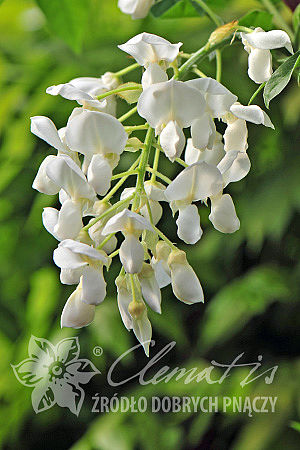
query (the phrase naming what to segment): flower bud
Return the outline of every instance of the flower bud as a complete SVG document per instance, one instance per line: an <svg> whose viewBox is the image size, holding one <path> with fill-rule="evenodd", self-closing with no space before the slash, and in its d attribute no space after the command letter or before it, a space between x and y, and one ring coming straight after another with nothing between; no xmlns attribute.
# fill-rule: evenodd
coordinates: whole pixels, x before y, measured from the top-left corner
<svg viewBox="0 0 300 450"><path fill-rule="evenodd" d="M173 250L170 254L168 259L168 263L171 273L171 279L172 287L174 294L178 299L187 304L190 304L204 301L203 291L200 283L194 271L187 261L185 252L180 250Z"/></svg>
<svg viewBox="0 0 300 450"><path fill-rule="evenodd" d="M139 319L142 315L146 308L145 304L141 302L133 301L129 304L128 309L128 311L133 318L135 319Z"/></svg>
<svg viewBox="0 0 300 450"><path fill-rule="evenodd" d="M229 37L235 32L237 28L238 22L239 21L235 20L231 22L230 22L219 27L211 33L210 37L208 41L210 45L215 45L219 43L224 39L225 39Z"/></svg>

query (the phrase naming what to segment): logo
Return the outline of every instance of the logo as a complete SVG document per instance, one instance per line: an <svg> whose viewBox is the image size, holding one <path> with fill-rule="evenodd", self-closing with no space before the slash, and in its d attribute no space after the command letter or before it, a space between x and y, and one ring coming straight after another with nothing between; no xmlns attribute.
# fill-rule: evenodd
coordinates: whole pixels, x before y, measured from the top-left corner
<svg viewBox="0 0 300 450"><path fill-rule="evenodd" d="M84 400L85 393L81 385L87 384L93 376L100 373L98 369L88 360L79 358L80 352L80 345L77 337L73 337L62 339L55 347L51 342L46 339L36 337L32 335L29 342L28 349L29 358L22 361L18 364L12 366L15 375L19 382L25 386L33 388L31 396L33 409L37 413L47 410L56 404L61 407L65 407L78 416Z"/></svg>

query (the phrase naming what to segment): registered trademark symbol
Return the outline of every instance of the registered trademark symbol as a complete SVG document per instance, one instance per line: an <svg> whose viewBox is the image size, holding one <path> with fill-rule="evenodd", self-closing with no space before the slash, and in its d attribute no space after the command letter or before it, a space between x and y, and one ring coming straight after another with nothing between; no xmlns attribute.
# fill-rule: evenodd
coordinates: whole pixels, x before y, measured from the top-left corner
<svg viewBox="0 0 300 450"><path fill-rule="evenodd" d="M97 357L102 355L103 353L103 348L99 346L95 346L93 350L94 355L97 356Z"/></svg>

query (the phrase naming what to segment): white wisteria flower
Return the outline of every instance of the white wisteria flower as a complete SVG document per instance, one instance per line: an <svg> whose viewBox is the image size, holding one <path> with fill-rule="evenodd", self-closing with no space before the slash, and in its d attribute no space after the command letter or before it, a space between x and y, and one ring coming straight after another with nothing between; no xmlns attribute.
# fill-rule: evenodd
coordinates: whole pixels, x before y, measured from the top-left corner
<svg viewBox="0 0 300 450"><path fill-rule="evenodd" d="M284 47L291 53L293 53L292 45L289 37L287 33L281 30L273 30L266 32L261 28L259 27L250 33L246 33L242 32L241 35L245 50L249 53L248 62L248 72L249 78L253 80L255 83L260 84L269 80L272 74L272 56L270 50Z"/></svg>
<svg viewBox="0 0 300 450"><path fill-rule="evenodd" d="M207 77L208 78L194 79L186 82L187 85L199 90L205 98L206 104L206 112L203 114L192 123L191 131L193 146L201 150L206 149L212 149L216 136L216 128L213 119L222 117L237 100L237 96L231 93L230 91L217 81L211 78Z"/></svg>
<svg viewBox="0 0 300 450"><path fill-rule="evenodd" d="M155 1L156 0L118 0L118 6L122 12L126 14L131 15L132 19L141 19L147 16L150 9L153 5Z"/></svg>
<svg viewBox="0 0 300 450"><path fill-rule="evenodd" d="M256 124L261 124L267 127L274 129L274 126L268 116L259 106L255 105L244 106L237 102L230 107L230 111L223 116L222 119L227 125L224 135L224 147L225 151L236 150L236 151L245 152L248 147L247 139L248 137L248 133L246 121Z"/></svg>
<svg viewBox="0 0 300 450"><path fill-rule="evenodd" d="M197 206L192 204L192 202L200 201L206 201L208 197L211 197L219 193L223 187L223 179L221 173L216 167L205 162L196 162L183 170L172 182L167 188L165 192L165 196L170 202L174 202L173 211L179 210L179 215L176 222L178 235L185 243L194 244L202 237L202 230L200 224L200 218Z"/></svg>
<svg viewBox="0 0 300 450"><path fill-rule="evenodd" d="M126 272L132 274L138 273L141 271L144 259L144 249L139 239L140 234L144 230L154 231L149 221L142 216L134 212L126 209L109 219L102 231L103 236L104 235L121 231L125 237L125 238L121 245L119 254L121 262Z"/></svg>
<svg viewBox="0 0 300 450"><path fill-rule="evenodd" d="M135 286L135 294L138 297L133 300L132 286L129 282L127 276L120 275L116 278L115 282L117 289L117 300L119 309L123 323L128 330L133 330L136 337L142 345L147 356L149 356L149 347L152 335L152 329L151 324L148 318L146 306L140 294L140 292L137 286Z"/></svg>
<svg viewBox="0 0 300 450"><path fill-rule="evenodd" d="M106 295L106 285L103 274L103 264L108 264L108 259L104 251L100 251L86 244L76 241L70 239L66 239L59 244L57 249L54 250L53 259L56 265L61 268L61 273L60 278L62 283L71 285L81 282L81 300L90 305L98 305L103 301Z"/></svg>
<svg viewBox="0 0 300 450"><path fill-rule="evenodd" d="M169 64L173 62L177 57L182 43L174 44L159 36L145 32L139 34L123 44L118 46L119 48L135 58L138 63L146 69L142 77L142 84L144 89L152 84L167 81L168 77L165 71Z"/></svg>
<svg viewBox="0 0 300 450"><path fill-rule="evenodd" d="M168 264L170 271L172 288L175 296L181 301L187 304L191 304L200 302L204 302L204 296L202 288L199 280L197 276L192 268L187 261L185 252L180 250L173 250L170 254L168 260Z"/></svg>
<svg viewBox="0 0 300 450"><path fill-rule="evenodd" d="M116 112L116 100L115 96L109 96L101 100L97 100L97 96L117 87L119 83L117 77L107 71L101 78L91 77L80 77L73 79L66 83L51 86L46 89L46 92L51 95L60 95L66 99L76 101L86 109L93 110L98 110L115 116Z"/></svg>
<svg viewBox="0 0 300 450"><path fill-rule="evenodd" d="M204 112L206 108L206 103L203 95L196 89L183 82L174 80L155 84L144 90L139 98L137 107L139 115L145 118L151 127L155 129L156 134L160 135L160 144L168 158L173 161L182 154L185 144L185 137L182 129L191 126L194 120L201 116Z"/></svg>

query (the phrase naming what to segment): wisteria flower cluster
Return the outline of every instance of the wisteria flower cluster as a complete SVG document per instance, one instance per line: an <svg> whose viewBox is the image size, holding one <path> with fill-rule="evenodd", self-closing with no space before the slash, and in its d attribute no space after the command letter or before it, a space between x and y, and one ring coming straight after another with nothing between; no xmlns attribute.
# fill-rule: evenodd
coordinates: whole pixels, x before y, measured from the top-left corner
<svg viewBox="0 0 300 450"><path fill-rule="evenodd" d="M190 63L182 64L181 43L173 44L158 36L143 32L118 47L135 59L136 63L116 73L107 72L100 78L85 77L74 79L67 83L49 87L47 93L78 102L64 128L58 130L49 118L41 116L32 117L31 131L58 151L44 158L32 186L41 193L59 196L60 210L50 207L44 209L42 219L45 227L59 242L53 256L55 264L61 269L60 280L64 284L77 286L65 304L61 318L61 326L79 328L90 324L94 318L96 306L103 302L106 296L105 270L109 270L113 258L119 257L122 267L116 281L118 307L125 327L133 331L148 355L152 331L147 311L148 307L161 314L161 289L170 284L177 299L189 305L204 301L203 291L198 277L188 262L185 252L177 247L157 226L163 214L162 204L168 204L176 221L178 238L186 244L196 244L202 237L199 209L210 206L209 219L215 229L223 233L233 233L241 227L232 198L226 190L227 186L244 178L250 170L247 137L247 122L274 128L269 117L259 106L239 104L237 96L215 79L204 76L181 81L186 68L193 67ZM271 72L270 49L281 45L292 51L288 37L282 31L266 33L261 30L250 30L240 36L249 54L249 76L261 84ZM161 156L182 169L172 181L158 170ZM136 152L136 160L126 172L115 173L123 152ZM138 104L117 119L117 98ZM121 77L142 66L141 83L122 82ZM144 124L124 126L123 122L136 113L145 120ZM223 137L217 130L219 120L227 124ZM146 136L143 143L134 133L143 129ZM135 180L132 187L123 188L124 181Z"/></svg>

